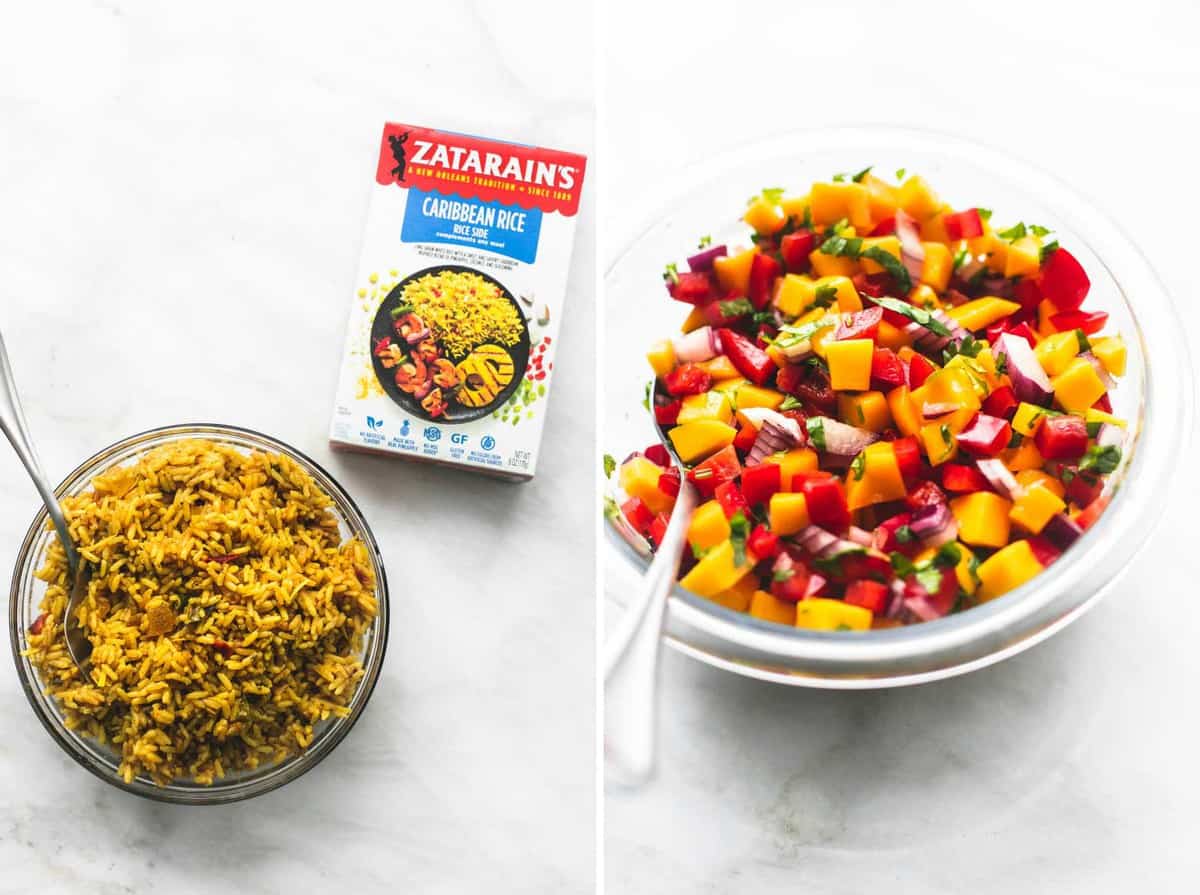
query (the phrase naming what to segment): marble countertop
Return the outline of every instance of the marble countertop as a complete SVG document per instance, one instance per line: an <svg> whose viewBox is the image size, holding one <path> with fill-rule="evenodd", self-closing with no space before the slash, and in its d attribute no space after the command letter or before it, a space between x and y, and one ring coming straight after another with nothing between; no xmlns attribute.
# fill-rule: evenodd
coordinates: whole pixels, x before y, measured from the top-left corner
<svg viewBox="0 0 1200 895"><path fill-rule="evenodd" d="M1194 761L1200 719L1189 687L1200 678L1200 626L1191 567L1200 476L1187 462L1181 466L1162 525L1110 597L1055 638L997 666L946 682L889 691L823 693L742 679L667 650L663 669L661 758L658 779L642 792L609 792L605 812L607 889L623 895L811 892L823 895L1048 892L1193 892L1200 867L1200 777ZM1179 2L1140 7L1121 16L1086 15L1074 4L1007 3L1003 8L949 3L782 5L739 16L677 3L642 5L620 0L610 6L613 23L637 12L639 30L622 36L619 58L642 60L637 67L608 62L600 150L606 166L605 263L634 223L629 211L676 171L748 141L809 126L870 121L946 130L1002 146L1062 174L1115 218L1148 253L1195 331L1194 264L1162 234L1191 227L1194 206L1181 187L1147 187L1147 178L1192 170L1196 127L1179 112L1200 100L1200 61L1183 46L1200 21L1196 8ZM970 63L941 51L970 43ZM617 456L637 445L604 445Z"/></svg>
<svg viewBox="0 0 1200 895"><path fill-rule="evenodd" d="M383 677L358 727L320 767L282 790L241 805L195 810L146 802L108 786L76 766L47 737L20 692L11 665L0 682L0 893L269 893L331 889L347 892L591 892L594 867L592 509L586 498L594 479L593 218L585 193L543 457L536 481L522 486L398 461L330 452L325 442L379 129L388 117L591 153L593 120L590 57L565 44L548 12L460 2L420 8L379 2L336 7L203 3L184 15L153 2L71 2L23 5L0 29L0 321L44 466L56 478L97 449L134 432L178 421L217 420L260 429L297 446L331 471L358 501L381 543L393 584L391 637ZM38 501L14 454L0 451L0 556L10 568Z"/></svg>

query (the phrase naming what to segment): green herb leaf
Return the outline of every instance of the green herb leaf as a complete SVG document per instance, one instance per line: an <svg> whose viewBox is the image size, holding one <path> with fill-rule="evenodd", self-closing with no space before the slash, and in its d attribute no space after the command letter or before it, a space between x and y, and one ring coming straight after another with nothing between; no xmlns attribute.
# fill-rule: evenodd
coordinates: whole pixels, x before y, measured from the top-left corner
<svg viewBox="0 0 1200 895"><path fill-rule="evenodd" d="M957 566L962 558L961 550L955 542L951 541L941 545L931 561L935 566L946 568L953 568Z"/></svg>
<svg viewBox="0 0 1200 895"><path fill-rule="evenodd" d="M910 274L900 259L888 252L880 246L874 245L862 252L861 257L868 258L883 267L887 273L891 275L896 284L898 290L903 294L910 292L913 286Z"/></svg>
<svg viewBox="0 0 1200 895"><path fill-rule="evenodd" d="M986 222L989 221L993 213L991 209L983 208L976 208L977 212L982 221Z"/></svg>
<svg viewBox="0 0 1200 895"><path fill-rule="evenodd" d="M1092 346L1086 335L1082 329L1076 329L1075 332L1079 348L1080 354L1090 351Z"/></svg>
<svg viewBox="0 0 1200 895"><path fill-rule="evenodd" d="M1009 449L1019 447L1023 441L1023 437L1020 432L1013 431L1007 446Z"/></svg>
<svg viewBox="0 0 1200 895"><path fill-rule="evenodd" d="M610 479L617 465L615 458L611 455L606 453L603 456L603 466L605 477L606 479Z"/></svg>
<svg viewBox="0 0 1200 895"><path fill-rule="evenodd" d="M730 537L733 548L735 566L742 566L747 562L746 549L746 542L750 533L750 524L742 510L739 510L734 513L729 522L731 532Z"/></svg>
<svg viewBox="0 0 1200 895"><path fill-rule="evenodd" d="M641 405L648 411L650 410L651 384L647 383L644 390L644 397Z"/></svg>
<svg viewBox="0 0 1200 895"><path fill-rule="evenodd" d="M954 256L952 269L955 273L961 268L968 258L969 254L966 248L961 248Z"/></svg>
<svg viewBox="0 0 1200 895"><path fill-rule="evenodd" d="M916 536L912 529L909 525L902 525L895 530L895 537L898 543L905 544L910 543L916 540Z"/></svg>
<svg viewBox="0 0 1200 895"><path fill-rule="evenodd" d="M1008 369L1007 358L1006 354L1001 353L994 356L996 372L1001 375L1006 374Z"/></svg>
<svg viewBox="0 0 1200 895"><path fill-rule="evenodd" d="M1090 438L1094 438L1098 436L1100 428L1102 427L1103 423L1099 421L1086 422L1087 433Z"/></svg>
<svg viewBox="0 0 1200 895"><path fill-rule="evenodd" d="M785 582L791 579L795 574L795 570L788 568L781 568L773 572L772 579L775 582Z"/></svg>
<svg viewBox="0 0 1200 895"><path fill-rule="evenodd" d="M1040 247L1039 252L1039 263L1044 263L1049 256L1059 248L1059 244L1056 239Z"/></svg>
<svg viewBox="0 0 1200 895"><path fill-rule="evenodd" d="M771 310L756 311L752 316L752 321L757 324L774 324L776 320L775 312Z"/></svg>
<svg viewBox="0 0 1200 895"><path fill-rule="evenodd" d="M748 199L746 204L750 205L762 198L772 204L778 204L782 198L785 191L783 187L771 187L769 188L763 188L759 194L752 196Z"/></svg>
<svg viewBox="0 0 1200 895"><path fill-rule="evenodd" d="M826 444L823 419L819 417L815 417L807 420L806 425L809 438L813 445L820 451L824 452L826 449Z"/></svg>
<svg viewBox="0 0 1200 895"><path fill-rule="evenodd" d="M701 236L698 242L698 248L703 249L709 247L712 243L712 237L709 235Z"/></svg>
<svg viewBox="0 0 1200 895"><path fill-rule="evenodd" d="M608 495L604 495L604 507L603 512L606 519L610 522L614 522L618 520L620 516L620 509L614 498Z"/></svg>
<svg viewBox="0 0 1200 895"><path fill-rule="evenodd" d="M717 304L722 315L727 318L732 318L754 313L754 308L751 302L746 298L738 298L733 300L721 301Z"/></svg>
<svg viewBox="0 0 1200 895"><path fill-rule="evenodd" d="M832 182L841 182L845 181L848 175L847 173L838 173L832 176Z"/></svg>
<svg viewBox="0 0 1200 895"><path fill-rule="evenodd" d="M876 297L864 295L866 299L882 307L900 314L917 323L937 335L947 337L952 335L952 331L934 317L928 310L916 307L902 300L884 296Z"/></svg>
<svg viewBox="0 0 1200 895"><path fill-rule="evenodd" d="M854 476L855 480L861 480L865 474L866 458L865 452L860 452L853 460L849 467Z"/></svg>
<svg viewBox="0 0 1200 895"><path fill-rule="evenodd" d="M895 173L895 179L898 181L902 181L907 173L906 168L902 167L897 169Z"/></svg>
<svg viewBox="0 0 1200 895"><path fill-rule="evenodd" d="M1122 454L1120 449L1114 445L1094 445L1089 447L1079 464L1079 469L1085 471L1093 471L1103 475L1109 474L1115 470L1121 461Z"/></svg>
<svg viewBox="0 0 1200 895"><path fill-rule="evenodd" d="M1030 231L1034 236L1041 237L1047 235L1052 231L1050 229L1040 225L1032 224L1028 226Z"/></svg>
<svg viewBox="0 0 1200 895"><path fill-rule="evenodd" d="M814 303L814 307L825 308L831 307L837 301L837 287L829 283L818 284L815 290Z"/></svg>
<svg viewBox="0 0 1200 895"><path fill-rule="evenodd" d="M835 233L827 238L820 246L820 252L827 255L857 259L862 251L863 238L857 236L851 237L845 237Z"/></svg>
<svg viewBox="0 0 1200 895"><path fill-rule="evenodd" d="M814 224L810 206L805 206L802 222L803 229L804 228L812 231Z"/></svg>
<svg viewBox="0 0 1200 895"><path fill-rule="evenodd" d="M693 544L691 548L693 556L697 561L701 560L712 548L702 548Z"/></svg>
<svg viewBox="0 0 1200 895"><path fill-rule="evenodd" d="M915 573L915 577L917 581L924 589L930 593L935 593L940 590L942 583L942 570L930 564L917 569Z"/></svg>
<svg viewBox="0 0 1200 895"><path fill-rule="evenodd" d="M999 232L997 235L1002 239L1011 242L1024 237L1028 234L1026 226L1023 222L1019 222L1008 229Z"/></svg>
<svg viewBox="0 0 1200 895"><path fill-rule="evenodd" d="M856 183L861 183L868 173L872 170L874 166L870 165L853 175L852 181Z"/></svg>
<svg viewBox="0 0 1200 895"><path fill-rule="evenodd" d="M975 339L973 335L969 333L958 342L952 341L943 351L943 361L948 364L954 356L961 355L970 358L976 358L985 346L984 342Z"/></svg>
<svg viewBox="0 0 1200 895"><path fill-rule="evenodd" d="M898 577L905 578L913 574L917 571L916 567L910 559L902 553L898 552L893 552L890 556L891 566Z"/></svg>
<svg viewBox="0 0 1200 895"><path fill-rule="evenodd" d="M791 395L786 395L779 407L779 411L785 411L800 408L802 405L800 401Z"/></svg>
<svg viewBox="0 0 1200 895"><path fill-rule="evenodd" d="M677 265L676 263L670 263L666 265L662 276L664 280L673 284L678 283L679 279Z"/></svg>

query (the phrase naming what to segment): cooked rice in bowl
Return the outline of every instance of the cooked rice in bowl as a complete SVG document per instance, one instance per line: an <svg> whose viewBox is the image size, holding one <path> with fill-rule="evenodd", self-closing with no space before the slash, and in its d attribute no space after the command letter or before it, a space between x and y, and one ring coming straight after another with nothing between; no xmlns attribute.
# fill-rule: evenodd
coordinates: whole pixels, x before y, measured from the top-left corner
<svg viewBox="0 0 1200 895"><path fill-rule="evenodd" d="M200 439L174 442L150 450L131 465L115 467L92 480L92 490L63 500L72 533L93 573L79 619L93 647L89 681L85 681L67 653L62 624L71 583L64 552L53 538L38 576L47 583L39 617L30 629L26 654L47 693L58 702L67 727L113 748L120 756L120 775L128 782L143 774L161 785L185 778L206 785L228 774L276 764L308 747L320 722L344 716L363 674L363 643L377 613L374 578L366 546L359 539L342 540L330 499L304 469L285 455L236 449Z"/></svg>

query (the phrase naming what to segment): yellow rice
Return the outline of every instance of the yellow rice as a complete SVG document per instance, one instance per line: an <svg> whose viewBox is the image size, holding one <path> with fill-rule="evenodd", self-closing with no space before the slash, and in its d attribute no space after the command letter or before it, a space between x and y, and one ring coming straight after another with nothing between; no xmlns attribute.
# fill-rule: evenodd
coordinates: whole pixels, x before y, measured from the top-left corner
<svg viewBox="0 0 1200 895"><path fill-rule="evenodd" d="M372 571L365 545L355 539L342 543L329 498L302 468L285 456L260 452L245 453L207 441L191 440L154 448L132 465L111 469L93 480L91 491L64 501L72 533L94 572L79 618L93 645L90 681L84 681L66 651L62 624L70 583L62 546L53 538L39 577L47 582L40 632L29 635L28 655L46 689L60 704L68 727L112 747L120 756L120 773L126 781L145 774L161 785L183 777L206 785L229 773L274 764L308 747L320 722L344 714L364 672L360 661L366 633L377 612Z"/></svg>
<svg viewBox="0 0 1200 895"><path fill-rule="evenodd" d="M495 342L511 347L520 340L523 330L521 314L496 285L476 274L463 272L440 271L425 275L405 285L402 295L402 303L413 308L452 357L463 357L473 348L486 342Z"/></svg>

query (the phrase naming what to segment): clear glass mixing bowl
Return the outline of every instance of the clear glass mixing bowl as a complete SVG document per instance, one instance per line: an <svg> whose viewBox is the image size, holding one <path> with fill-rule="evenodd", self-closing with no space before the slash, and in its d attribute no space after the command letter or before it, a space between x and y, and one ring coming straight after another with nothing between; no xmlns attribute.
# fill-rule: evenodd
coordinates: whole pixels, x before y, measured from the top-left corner
<svg viewBox="0 0 1200 895"><path fill-rule="evenodd" d="M368 524L344 489L314 461L288 445L254 431L216 424L189 424L166 427L135 435L100 451L75 469L56 490L60 497L87 491L93 477L110 468L130 463L149 450L174 441L202 438L244 451L258 450L287 455L309 473L334 503L330 511L336 516L343 539L356 536L366 545L375 577L379 612L366 638L362 660L365 671L344 718L330 719L317 728L311 746L280 763L250 771L230 774L208 786L181 780L162 787L142 776L127 784L118 774L119 757L106 747L67 728L56 700L43 693L36 671L23 655L27 645L27 630L39 613L46 584L34 577L54 533L47 529L47 514L44 509L35 518L21 546L13 576L10 597L10 636L18 675L25 694L45 729L67 754L104 781L131 793L162 801L194 805L227 803L257 796L284 785L316 766L342 741L362 713L378 680L387 644L389 620L388 589L381 554Z"/></svg>
<svg viewBox="0 0 1200 895"><path fill-rule="evenodd" d="M1111 221L1061 181L995 149L942 134L881 127L854 127L793 134L755 144L711 160L659 187L643 212L627 216L605 277L605 449L618 456L654 442L656 434L641 400L650 374L644 352L654 340L677 331L687 309L667 298L660 277L666 262L683 263L704 234L714 242L749 245L749 229L738 219L748 197L765 187L783 187L798 195L814 180L872 165L889 176L900 167L925 176L944 199L956 207L980 206L993 209L993 221L1003 227L1021 220L1050 227L1084 266L1093 284L1087 307L1109 312L1109 329L1123 334L1128 346L1128 371L1112 396L1116 414L1130 420L1125 462L1113 479L1116 494L1101 520L1044 573L1007 595L960 614L904 628L853 632L820 632L784 627L735 612L676 587L669 598L666 640L673 647L713 665L750 676L801 686L866 688L912 684L966 672L1012 655L1061 629L1107 593L1150 534L1170 494L1170 476L1189 434L1193 399L1181 324L1165 289L1142 254ZM620 606L639 585L646 560L610 529L604 566L607 596Z"/></svg>

